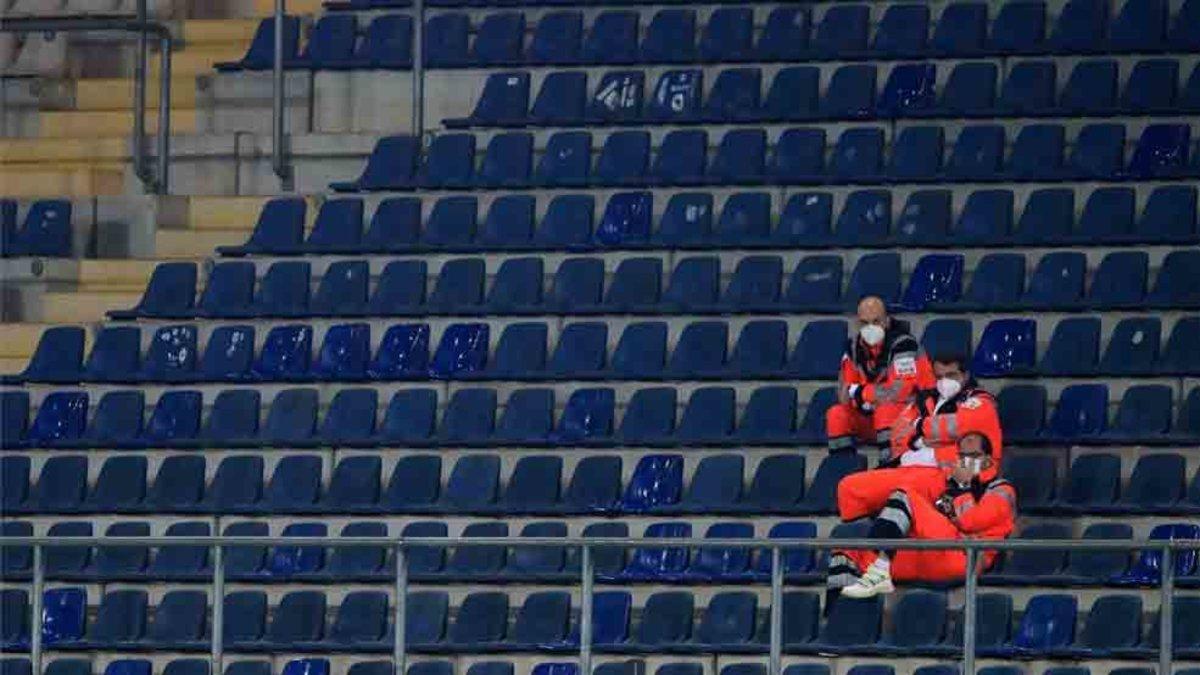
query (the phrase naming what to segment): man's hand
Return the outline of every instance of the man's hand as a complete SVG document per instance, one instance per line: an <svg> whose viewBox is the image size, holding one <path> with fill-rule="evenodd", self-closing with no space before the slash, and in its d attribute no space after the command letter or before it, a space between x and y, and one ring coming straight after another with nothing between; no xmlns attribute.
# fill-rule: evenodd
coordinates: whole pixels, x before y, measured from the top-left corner
<svg viewBox="0 0 1200 675"><path fill-rule="evenodd" d="M950 479L956 483L956 484L965 488L970 485L974 475L970 469L960 466L956 466L950 475Z"/></svg>
<svg viewBox="0 0 1200 675"><path fill-rule="evenodd" d="M954 520L957 515L955 509L952 496L948 494L944 494L938 498L934 504L935 508L946 517L951 520Z"/></svg>

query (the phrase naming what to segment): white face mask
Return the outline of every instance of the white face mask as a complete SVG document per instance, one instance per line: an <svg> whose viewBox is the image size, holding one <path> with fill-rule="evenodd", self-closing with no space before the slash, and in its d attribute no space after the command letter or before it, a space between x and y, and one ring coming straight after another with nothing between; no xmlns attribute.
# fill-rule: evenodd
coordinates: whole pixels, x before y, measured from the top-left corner
<svg viewBox="0 0 1200 675"><path fill-rule="evenodd" d="M951 399L960 392L962 388L962 384L957 380L949 378L941 378L937 380L936 387L942 399Z"/></svg>
<svg viewBox="0 0 1200 675"><path fill-rule="evenodd" d="M958 461L959 466L969 471L974 476L982 472L985 458L980 456L981 457L960 457Z"/></svg>
<svg viewBox="0 0 1200 675"><path fill-rule="evenodd" d="M882 342L885 336L885 330L880 326L872 324L861 326L859 333L862 340L869 346L877 346Z"/></svg>

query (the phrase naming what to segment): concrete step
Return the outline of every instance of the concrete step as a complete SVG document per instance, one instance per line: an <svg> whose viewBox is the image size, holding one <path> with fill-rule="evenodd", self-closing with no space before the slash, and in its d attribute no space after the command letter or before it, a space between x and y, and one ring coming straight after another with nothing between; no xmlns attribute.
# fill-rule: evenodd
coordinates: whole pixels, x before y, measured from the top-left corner
<svg viewBox="0 0 1200 675"><path fill-rule="evenodd" d="M98 78L78 80L75 84L75 110L84 111L125 111L134 109L133 100L134 81L130 78ZM176 109L196 108L196 91L195 78L191 76L172 77L171 86L171 106ZM158 81L152 80L147 82L147 111L152 114L156 114L159 97Z"/></svg>
<svg viewBox="0 0 1200 675"><path fill-rule="evenodd" d="M248 45L252 39L259 24L259 19L202 19L187 20L182 23L180 34L184 47L209 44L234 43ZM297 13L292 5L304 5L298 0L290 0L288 8L289 13ZM273 14L273 0L272 1L272 11L267 14Z"/></svg>
<svg viewBox="0 0 1200 675"><path fill-rule="evenodd" d="M0 356L0 372L7 374L18 373L24 369L35 350L41 335L44 330L53 326L53 324L43 323L22 322L0 324ZM91 335L89 331L86 339L87 349L90 349ZM66 323L77 325L81 322L77 319L69 319Z"/></svg>
<svg viewBox="0 0 1200 675"><path fill-rule="evenodd" d="M215 63L229 61L237 61L244 56L248 43L237 42L208 45L199 45L184 49L173 54L172 63L172 78L187 76L194 76L211 72ZM157 81L160 65L157 60L152 60L149 69L150 81Z"/></svg>
<svg viewBox="0 0 1200 675"><path fill-rule="evenodd" d="M41 320L53 324L103 321L107 311L133 307L141 297L141 292L114 291L70 290L47 292L43 293L41 299Z"/></svg>
<svg viewBox="0 0 1200 675"><path fill-rule="evenodd" d="M269 199L264 197L219 197L192 197L189 202L188 219L189 227L199 231L222 230L247 233L253 230L263 206ZM315 203L310 198L309 203L310 217L315 208Z"/></svg>
<svg viewBox="0 0 1200 675"><path fill-rule="evenodd" d="M161 229L156 232L155 256L161 259L194 259L213 256L217 247L243 244L247 238L246 232L234 230L216 230L200 231L188 229L171 230Z"/></svg>
<svg viewBox="0 0 1200 675"><path fill-rule="evenodd" d="M140 294L145 287L158 261L150 259L85 259L79 261L78 276L78 284L82 290L134 292Z"/></svg>
<svg viewBox="0 0 1200 675"><path fill-rule="evenodd" d="M37 164L11 163L0 165L0 185L4 194L10 197L50 197L55 196L80 197L124 194L125 171L122 164L101 163L74 166L67 164L54 168Z"/></svg>
<svg viewBox="0 0 1200 675"><path fill-rule="evenodd" d="M129 136L132 132L134 124L132 110L109 110L107 111L45 111L40 114L40 135L44 138L84 138ZM197 126L197 111L193 109L178 109L172 109L172 133L195 133ZM146 117L146 127L148 134L158 130L157 114Z"/></svg>
<svg viewBox="0 0 1200 675"><path fill-rule="evenodd" d="M33 164L70 162L80 164L99 162L121 162L130 158L130 141L127 136L103 138L36 138L30 139L16 138L0 139L0 165L11 163L29 163Z"/></svg>

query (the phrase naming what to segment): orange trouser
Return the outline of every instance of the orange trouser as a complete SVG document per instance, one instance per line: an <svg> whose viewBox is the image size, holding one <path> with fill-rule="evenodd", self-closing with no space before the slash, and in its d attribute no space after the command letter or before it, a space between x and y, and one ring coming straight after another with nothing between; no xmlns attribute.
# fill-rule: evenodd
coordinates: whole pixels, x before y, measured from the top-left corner
<svg viewBox="0 0 1200 675"><path fill-rule="evenodd" d="M863 471L846 476L839 482L837 490L837 504L840 518L846 522L865 517L873 517L883 509L891 493L898 489L904 489L912 496L921 496L932 503L946 490L946 475L940 468L915 466Z"/></svg>
<svg viewBox="0 0 1200 675"><path fill-rule="evenodd" d="M966 576L967 554L961 550L899 550L892 559L890 569L893 580L900 581L950 582L961 580ZM961 540L964 536L953 523L933 506L934 500L917 490L905 489L910 507L911 525L908 537L912 539L939 540ZM876 551L857 550L839 552L850 558L859 570L864 570L879 556ZM981 557L980 571L989 569L995 557L995 551L985 551Z"/></svg>
<svg viewBox="0 0 1200 675"><path fill-rule="evenodd" d="M826 411L826 430L830 450L842 450L854 448L858 442L876 444L886 448L890 441L892 425L905 406L897 403L882 404L871 413L862 413L852 402L834 404Z"/></svg>

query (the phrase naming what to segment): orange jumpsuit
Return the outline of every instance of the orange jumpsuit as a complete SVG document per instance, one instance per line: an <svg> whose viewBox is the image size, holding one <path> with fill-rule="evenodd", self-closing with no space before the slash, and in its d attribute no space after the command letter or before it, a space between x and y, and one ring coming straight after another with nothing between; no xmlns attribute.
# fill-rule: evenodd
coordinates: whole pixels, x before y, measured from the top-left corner
<svg viewBox="0 0 1200 675"><path fill-rule="evenodd" d="M1002 540L1012 534L1017 513L1017 497L1014 487L1002 478L981 483L977 478L969 489L960 490L956 487L946 490L953 498L955 516L953 520L943 514L925 494L906 492L910 509L911 527L907 537L928 540L948 540L971 539ZM963 550L898 550L892 559L890 568L893 579L899 581L951 582L965 578L967 555ZM831 567L839 554L843 565L847 558L860 573L878 557L877 551L837 551L831 558ZM979 573L991 567L997 555L997 551L983 551Z"/></svg>
<svg viewBox="0 0 1200 675"><path fill-rule="evenodd" d="M900 487L906 487L921 494L932 501L942 494L946 479L956 463L958 455L957 440L968 433L983 433L992 444L993 466L981 475L981 480L988 481L997 475L1002 453L1002 437L996 404L991 395L969 382L956 396L939 404L938 394L932 390L920 390L913 401L900 412L893 426L891 462L905 464L894 468L877 469L848 475L840 481L837 490L837 502L840 516L844 522L875 515L883 507L890 493ZM905 463L907 453L916 461Z"/></svg>
<svg viewBox="0 0 1200 675"><path fill-rule="evenodd" d="M927 357L920 352L918 343L910 333L906 322L894 319L880 346L867 346L858 336L848 339L839 374L839 396L843 401L830 407L826 413L826 429L829 448L834 451L852 449L860 442L877 444L885 448L889 442L893 422L916 390L934 387L932 368ZM854 398L845 398L846 389L852 385L861 385Z"/></svg>

